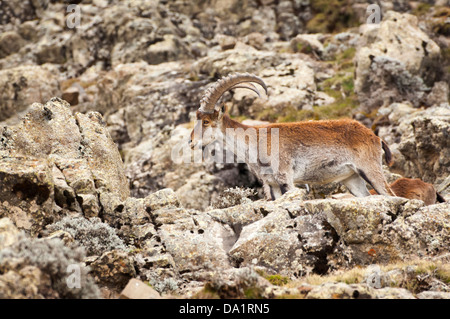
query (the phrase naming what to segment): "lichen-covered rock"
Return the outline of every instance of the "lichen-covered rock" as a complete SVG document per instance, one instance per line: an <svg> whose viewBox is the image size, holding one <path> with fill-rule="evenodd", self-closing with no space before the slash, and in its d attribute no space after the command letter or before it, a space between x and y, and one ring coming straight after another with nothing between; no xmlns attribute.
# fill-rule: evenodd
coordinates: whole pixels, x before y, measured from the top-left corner
<svg viewBox="0 0 450 319"><path fill-rule="evenodd" d="M423 254L432 254L431 250L433 246L432 241L425 238L437 238L433 245L445 246L448 240L448 230L440 230L434 226L434 222L430 219L419 219L422 224L419 228L429 230L424 232L424 237L409 235L406 245L404 236L414 233L418 226L414 226L413 221L421 215L419 213L424 205L423 201L412 200L396 197L372 196L358 199L324 200L318 200L305 202L305 209L309 212L315 214L319 212L325 215L327 223L335 230L338 237L345 243L348 263L367 264L375 262L385 263L393 260L410 258L412 255L423 256ZM449 213L444 213L437 216L438 223L445 223ZM393 236L391 228L398 229L399 237ZM446 204L440 204L444 211ZM405 245L409 247L406 251Z"/></svg>
<svg viewBox="0 0 450 319"><path fill-rule="evenodd" d="M270 213L267 217L244 227L240 233L238 239L229 252L230 257L239 265L246 266L257 265L266 267L276 273L287 276L298 275L302 272L302 266L300 257L301 251L301 246L298 240L298 234L294 229L288 213L284 210L279 210Z"/></svg>
<svg viewBox="0 0 450 319"><path fill-rule="evenodd" d="M307 299L415 299L414 295L406 289L402 288L389 288L375 289L363 284L349 284L338 282L340 283L326 283L313 288L307 295Z"/></svg>
<svg viewBox="0 0 450 319"><path fill-rule="evenodd" d="M122 290L126 285L130 279L136 277L136 271L132 259L129 255L129 253L121 250L111 250L92 261L87 262L87 265L91 268L91 273L95 280L98 284L112 289L118 291Z"/></svg>
<svg viewBox="0 0 450 319"><path fill-rule="evenodd" d="M51 167L47 161L38 159L32 159L25 157L14 156L12 157L8 155L0 159L0 178L2 182L0 188L0 217L7 217L11 219L17 227L28 232L33 235L37 235L47 223L53 222L58 217L53 214L54 202L54 186L52 176Z"/></svg>
<svg viewBox="0 0 450 319"><path fill-rule="evenodd" d="M127 250L123 242L117 235L114 229L108 225L101 222L99 218L95 218L87 219L81 216L75 217L68 216L53 224L47 226L47 230L52 233L59 231L68 232L76 243L80 246L85 248L87 256L96 255L101 255L105 252L115 249Z"/></svg>
<svg viewBox="0 0 450 319"><path fill-rule="evenodd" d="M52 97L60 95L58 77L55 69L44 65L40 66L32 65L34 66L19 66L12 68L0 70L0 121L4 121L20 112L24 110L30 105L35 102L44 103ZM45 82L41 81L45 78Z"/></svg>
<svg viewBox="0 0 450 319"><path fill-rule="evenodd" d="M235 268L226 270L219 273L215 273L208 279L203 291L198 292L197 296L202 297L204 293L206 298L215 298L219 297L223 299L248 298L252 299L261 298L266 298L272 293L267 291L274 287L265 279L252 267L244 267L236 269Z"/></svg>
<svg viewBox="0 0 450 319"><path fill-rule="evenodd" d="M0 298L10 299L37 298L65 298L69 299L78 298L100 298L100 292L92 277L88 275L89 271L83 264L84 260L84 250L80 248L67 248L60 239L38 239L22 238L16 242L0 251Z"/></svg>
<svg viewBox="0 0 450 319"><path fill-rule="evenodd" d="M14 224L9 218L1 218L0 221L0 250L1 250L13 244L23 237L21 236L21 232Z"/></svg>
<svg viewBox="0 0 450 319"><path fill-rule="evenodd" d="M443 203L441 204L431 205L421 208L413 213L410 210L410 213L399 217L391 224L384 228L386 242L388 238L402 259L407 258L413 254L420 256L430 256L439 255L446 251L450 244L450 229L449 225L450 217L450 203Z"/></svg>
<svg viewBox="0 0 450 319"><path fill-rule="evenodd" d="M80 114L72 115L69 104L57 98L53 98L44 105L35 103L24 117L21 123L11 126L6 126L2 129L0 150L2 157L0 161L2 180L0 210L2 216L10 216L19 227L35 235L46 225L59 219L58 213L63 210L81 212L87 217L97 217L102 209L98 197L100 193L109 193L117 195L121 200L129 196L128 183L117 147L111 139L98 113Z"/></svg>
<svg viewBox="0 0 450 319"><path fill-rule="evenodd" d="M361 27L360 47L357 51L355 59L356 68L355 79L355 91L358 96L363 111L369 112L375 108L395 102L409 101L417 107L426 101L427 87L431 86L441 75L438 67L440 59L440 48L428 35L419 28L417 17L406 13L399 13L389 10L384 16L380 24L368 24Z"/></svg>
<svg viewBox="0 0 450 319"><path fill-rule="evenodd" d="M331 226L336 230L337 234L349 244L356 244L367 241L371 242L372 239L384 225L392 222L401 211L401 207L409 201L403 198L393 197L388 199L380 196L371 196L362 198L335 200L323 199L325 200L316 200L305 202L305 210L312 214L322 212L326 217Z"/></svg>
<svg viewBox="0 0 450 319"><path fill-rule="evenodd" d="M175 193L170 189L164 189L151 194L144 198L138 198L130 197L123 201L121 200L119 196L109 193L104 193L100 194L100 201L104 210L104 218L107 223L116 228L120 228L123 226L133 226L144 225L153 219L154 219L153 213L163 208L174 209L178 208L180 205L179 201Z"/></svg>
<svg viewBox="0 0 450 319"><path fill-rule="evenodd" d="M116 297L132 277L148 283L162 295L234 298L308 297L371 298L410 298L411 294L390 286L405 287L424 298L439 297L447 289L437 276L424 277L404 270L380 271L371 266L369 275L381 277L379 288L369 285L369 277L352 286L334 283L326 285L276 286L265 279L302 280L310 275L331 276L346 267L403 262L416 258L448 262L449 228L447 203L425 207L420 201L378 196L360 199L347 196L345 187L335 184L290 192L274 202L261 200L261 185L243 163L191 163L191 149L180 155L174 151L186 145L203 92L219 78L234 72L251 72L263 78L268 87L268 98L259 98L248 90L236 89L226 93L221 100L228 108L230 115L251 124L268 124L249 119L276 122L354 115L369 126L376 107L383 106L372 128L389 144L396 163L384 172L390 182L396 176L417 177L431 183L449 201L448 150L448 47L446 20L450 11L439 2L424 5L397 1L380 2L382 23L352 28L367 20L367 3L354 0L332 13L327 2L258 0L148 1L97 0L76 2L81 14L81 25L71 26L74 17L66 2L42 0L22 1L0 1L0 121L5 125L0 132L0 218L0 248L9 249L26 234L46 237L44 241L56 240L78 255L75 245L81 243L90 256L71 258L94 267L95 277L106 297ZM9 298L54 298L70 296L64 289L54 289L57 275L45 265L25 260L23 265L0 269L0 290ZM22 246L21 254L35 252L41 241ZM224 190L241 186L232 198ZM244 188L255 189L255 196L245 196ZM47 102L53 95L65 98L70 104L56 98ZM361 102L358 108L353 90Z"/></svg>
<svg viewBox="0 0 450 319"><path fill-rule="evenodd" d="M393 103L387 107L384 107L379 110L379 121L380 123L378 128L379 136L385 139L391 149L394 156L394 164L391 169L401 173L404 176L412 178L419 178L426 182L434 184L437 190L445 195L448 191L448 185L439 186L445 181L448 176L450 164L450 144L448 137L450 133L450 108L448 104L444 104L424 110L416 110L406 104ZM387 119L389 122L381 123Z"/></svg>
<svg viewBox="0 0 450 319"><path fill-rule="evenodd" d="M124 173L124 168L121 157L117 149L117 146L111 138L101 115L96 112L91 112L86 115L78 113L74 115L81 134L81 139L79 148L82 147L81 154L85 158L92 173L95 183L95 187L101 191L108 192L119 195L120 199L125 200L129 195L128 181Z"/></svg>
<svg viewBox="0 0 450 319"><path fill-rule="evenodd" d="M272 271L289 276L299 276L302 272L325 273L344 265L369 264L374 262L387 263L400 259L405 260L414 256L418 257L439 255L443 253L443 249L448 243L449 229L438 225L446 225L449 217L447 204L440 204L430 208L424 206L424 202L395 197L371 196L366 198L332 199L301 201L279 202L277 206L255 202L251 205L246 204L234 207L235 211L250 209L254 211L259 209L269 214L264 217L257 217L243 222L235 217L231 219L218 210L210 211L212 216L230 224L236 232L236 241L227 254L238 264L263 266ZM424 231L420 236L412 235L420 229ZM441 213L431 216L431 211L435 210ZM223 210L231 212L230 208Z"/></svg>
<svg viewBox="0 0 450 319"><path fill-rule="evenodd" d="M235 240L235 235L232 229L228 225L224 225L214 221L209 216L201 215L194 211L190 213L182 210L171 211L178 217L171 223L165 223L158 227L158 234L166 250L173 258L178 272L187 274L194 277L201 276L201 271L207 271L231 268L226 252ZM182 241L179 240L180 237L185 239Z"/></svg>

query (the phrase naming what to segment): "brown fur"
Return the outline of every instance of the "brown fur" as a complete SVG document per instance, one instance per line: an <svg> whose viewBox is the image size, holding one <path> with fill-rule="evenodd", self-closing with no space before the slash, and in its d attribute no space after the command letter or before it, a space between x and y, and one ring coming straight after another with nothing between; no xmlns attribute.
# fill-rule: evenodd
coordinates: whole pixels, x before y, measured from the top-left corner
<svg viewBox="0 0 450 319"><path fill-rule="evenodd" d="M436 201L441 202L445 201L442 196L438 194L432 184L426 183L419 179L400 178L391 184L390 183L390 187L397 196L406 198L411 199L418 199L424 201L426 205L431 205L436 203ZM374 190L372 190L369 192L373 195L376 194Z"/></svg>

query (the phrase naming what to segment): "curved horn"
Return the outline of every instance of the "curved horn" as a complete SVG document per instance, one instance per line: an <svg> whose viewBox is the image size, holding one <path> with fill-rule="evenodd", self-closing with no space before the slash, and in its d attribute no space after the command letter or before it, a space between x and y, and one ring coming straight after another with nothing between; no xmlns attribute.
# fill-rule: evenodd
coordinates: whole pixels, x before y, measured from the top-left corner
<svg viewBox="0 0 450 319"><path fill-rule="evenodd" d="M237 73L221 79L205 92L200 102L200 106L199 111L206 113L213 113L215 109L215 106L220 97L227 91L234 88L244 88L249 89L255 92L260 96L260 94L256 87L250 82L256 83L262 86L267 94L267 87L262 79L254 75L247 73L243 74Z"/></svg>

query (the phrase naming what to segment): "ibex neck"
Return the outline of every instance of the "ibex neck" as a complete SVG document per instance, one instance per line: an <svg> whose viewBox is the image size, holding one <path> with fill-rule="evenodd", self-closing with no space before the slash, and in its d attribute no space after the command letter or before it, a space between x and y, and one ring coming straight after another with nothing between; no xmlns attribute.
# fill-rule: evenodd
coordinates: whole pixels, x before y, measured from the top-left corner
<svg viewBox="0 0 450 319"><path fill-rule="evenodd" d="M222 132L225 138L225 142L228 150L235 154L240 160L244 162L248 162L249 154L250 150L251 151L255 152L257 148L256 146L258 133L256 129L251 126L240 123L232 119L226 114L223 117L222 128ZM249 146L252 144L252 147Z"/></svg>
<svg viewBox="0 0 450 319"><path fill-rule="evenodd" d="M222 124L222 130L224 134L226 132L224 131L228 128L238 129L239 128L246 129L250 126L241 123L232 119L226 114L223 115Z"/></svg>

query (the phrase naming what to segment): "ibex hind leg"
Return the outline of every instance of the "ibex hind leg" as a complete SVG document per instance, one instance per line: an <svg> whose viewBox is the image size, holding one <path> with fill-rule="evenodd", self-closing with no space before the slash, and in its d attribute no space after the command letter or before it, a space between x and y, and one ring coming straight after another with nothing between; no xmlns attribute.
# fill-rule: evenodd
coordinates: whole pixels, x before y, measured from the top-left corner
<svg viewBox="0 0 450 319"><path fill-rule="evenodd" d="M382 168L380 166L379 170L373 170L363 171L359 169L358 168L358 173L367 183L371 185L376 192L380 195L389 196L395 196L394 192L392 191L387 182L382 172Z"/></svg>
<svg viewBox="0 0 450 319"><path fill-rule="evenodd" d="M276 185L271 185L271 189L272 199L274 200L278 198L283 194L281 189L280 186Z"/></svg>
<svg viewBox="0 0 450 319"><path fill-rule="evenodd" d="M362 178L357 174L353 174L348 178L342 181L342 182L354 196L359 197L371 196L367 189L364 179Z"/></svg>
<svg viewBox="0 0 450 319"><path fill-rule="evenodd" d="M282 195L282 193L279 186L278 185L266 184L266 182L263 186L264 195L266 200L271 201L269 200L274 200L278 198Z"/></svg>
<svg viewBox="0 0 450 319"><path fill-rule="evenodd" d="M263 189L265 198L267 201L274 200L273 193L269 184L265 183L263 185Z"/></svg>

